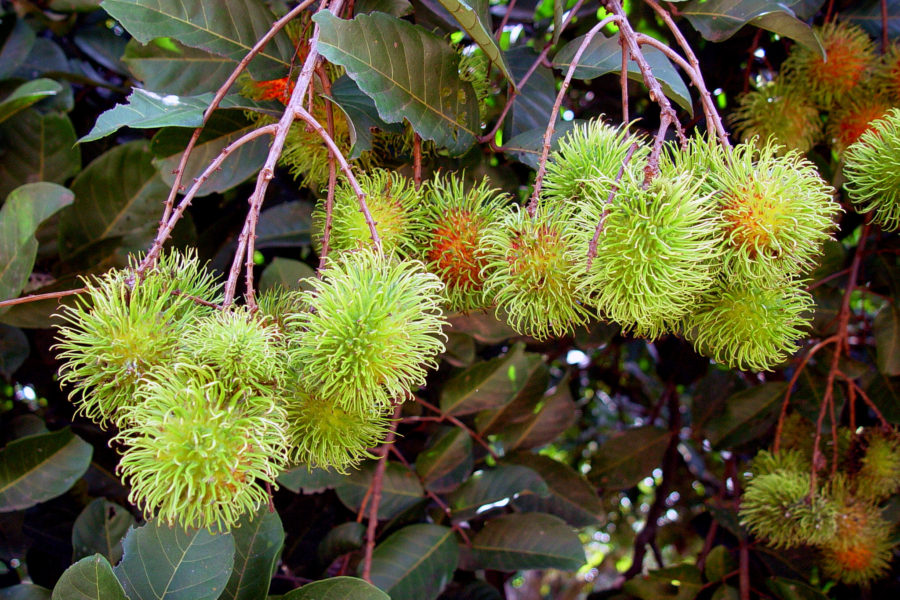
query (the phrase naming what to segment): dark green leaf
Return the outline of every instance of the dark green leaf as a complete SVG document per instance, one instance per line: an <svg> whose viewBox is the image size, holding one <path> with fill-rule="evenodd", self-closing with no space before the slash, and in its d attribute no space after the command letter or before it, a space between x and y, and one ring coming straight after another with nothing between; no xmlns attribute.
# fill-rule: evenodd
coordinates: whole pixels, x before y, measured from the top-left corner
<svg viewBox="0 0 900 600"><path fill-rule="evenodd" d="M720 42L729 38L747 24L763 28L783 36L789 37L815 51L824 53L821 44L808 25L798 19L791 7L803 4L803 0L785 0L781 2L772 2L768 0L692 0L679 9L681 14L687 18L698 32L706 39L715 42Z"/></svg>
<svg viewBox="0 0 900 600"><path fill-rule="evenodd" d="M158 37L171 37L189 46L202 49L237 61L241 60L270 28L275 18L262 0L220 0L210 3L200 3L190 0L104 0L101 5L113 18L118 19L134 38L145 44ZM295 50L287 34L282 29L250 63L249 70L254 79L272 79L285 76Z"/></svg>
<svg viewBox="0 0 900 600"><path fill-rule="evenodd" d="M62 12L87 12L98 9L102 0L51 0L48 7L53 11Z"/></svg>
<svg viewBox="0 0 900 600"><path fill-rule="evenodd" d="M255 514L245 513L231 533L234 541L234 566L227 584L219 600L265 600L273 573L284 542L284 531L278 512L270 511L268 506L262 504Z"/></svg>
<svg viewBox="0 0 900 600"><path fill-rule="evenodd" d="M876 345L876 364L879 371L889 376L900 375L900 311L892 303L887 305L876 315L872 327L874 333Z"/></svg>
<svg viewBox="0 0 900 600"><path fill-rule="evenodd" d="M201 175L203 171L224 148L257 127L238 111L219 111L213 114L197 141L186 166L182 181L190 182ZM255 174L265 162L271 140L266 135L246 143L230 153L221 166L199 189L198 196L224 192ZM172 186L175 180L175 170L179 166L184 150L193 134L192 130L178 127L160 130L151 141L151 148L155 156L153 162L166 184Z"/></svg>
<svg viewBox="0 0 900 600"><path fill-rule="evenodd" d="M97 554L104 556L112 564L118 563L122 556L122 540L129 529L136 524L134 517L122 506L102 498L98 498L91 502L75 520L72 533L73 559L77 560Z"/></svg>
<svg viewBox="0 0 900 600"><path fill-rule="evenodd" d="M135 246L140 247L155 230L159 220L161 207L169 191L152 164L152 156L147 141L136 141L127 144L116 146L90 163L74 180L71 187L76 197L74 204L61 214L59 228L59 246L62 257L70 257L87 250L90 246L104 239L130 236L136 239Z"/></svg>
<svg viewBox="0 0 900 600"><path fill-rule="evenodd" d="M82 558L64 572L54 588L52 595L52 600L127 600L122 586L117 579L109 562L105 557L99 554Z"/></svg>
<svg viewBox="0 0 900 600"><path fill-rule="evenodd" d="M491 344L496 344L516 335L515 331L504 322L498 319L493 313L474 312L464 315L450 316L449 321L452 331L465 333L470 335L480 342Z"/></svg>
<svg viewBox="0 0 900 600"><path fill-rule="evenodd" d="M476 363L448 380L442 390L440 406L443 413L453 415L462 415L483 410L497 408L512 400L525 384L529 373L530 357L524 351L524 344L518 343L507 354L487 361Z"/></svg>
<svg viewBox="0 0 900 600"><path fill-rule="evenodd" d="M429 442L424 450L420 452L416 460L415 470L427 488L438 493L445 493L454 489L465 480L471 472L473 464L472 440L466 431L457 427L447 427L438 431Z"/></svg>
<svg viewBox="0 0 900 600"><path fill-rule="evenodd" d="M778 600L826 600L828 595L804 582L784 577L772 577L766 580L766 586L770 590Z"/></svg>
<svg viewBox="0 0 900 600"><path fill-rule="evenodd" d="M715 588L715 590L712 596L711 600L740 600L739 590L735 587L723 584Z"/></svg>
<svg viewBox="0 0 900 600"><path fill-rule="evenodd" d="M631 487L649 474L661 463L664 452L671 438L671 433L664 429L651 426L645 426L614 433L595 453L589 474L591 481L606 489L623 489Z"/></svg>
<svg viewBox="0 0 900 600"><path fill-rule="evenodd" d="M50 433L30 436L10 442L0 453L0 513L25 509L63 494L85 473L90 463L93 448L67 428Z"/></svg>
<svg viewBox="0 0 900 600"><path fill-rule="evenodd" d="M513 424L503 429L499 436L500 442L506 451L534 448L545 445L556 439L561 433L573 425L577 417L577 408L571 396L568 377L564 377L558 384L554 393L542 399L534 408L533 414L525 421Z"/></svg>
<svg viewBox="0 0 900 600"><path fill-rule="evenodd" d="M477 472L448 497L448 503L453 513L454 519L467 520L477 515L480 508L524 494L535 494L546 497L549 493L549 487L538 474L530 468L519 465L502 465Z"/></svg>
<svg viewBox="0 0 900 600"><path fill-rule="evenodd" d="M701 575L698 569L693 565L681 565L654 571L626 582L622 589L628 593L644 600L693 600L703 588Z"/></svg>
<svg viewBox="0 0 900 600"><path fill-rule="evenodd" d="M365 14L373 12L382 12L397 17L402 17L411 13L413 8L408 0L361 0L355 4L354 14Z"/></svg>
<svg viewBox="0 0 900 600"><path fill-rule="evenodd" d="M36 40L35 32L27 23L25 19L20 18L15 20L10 32L0 49L0 80L9 78L23 62L31 50ZM11 14L7 13L9 19L14 18Z"/></svg>
<svg viewBox="0 0 900 600"><path fill-rule="evenodd" d="M526 354L528 361L525 366L527 378L525 384L518 392L513 399L498 409L482 411L478 413L475 421L478 432L485 435L501 432L504 428L529 421L535 417L537 405L547 389L549 381L549 370L542 357L536 354Z"/></svg>
<svg viewBox="0 0 900 600"><path fill-rule="evenodd" d="M73 194L67 188L51 183L34 183L21 186L11 192L0 210L0 299L6 299L18 296L27 282L37 254L39 244L34 235L39 225L46 219L73 202ZM0 313L5 312L1 307Z"/></svg>
<svg viewBox="0 0 900 600"><path fill-rule="evenodd" d="M260 277L259 284L260 291L265 291L275 287L294 290L303 288L304 286L300 284L301 280L306 278L315 277L315 271L305 263L296 260L279 257L275 257L271 263L266 267Z"/></svg>
<svg viewBox="0 0 900 600"><path fill-rule="evenodd" d="M429 524L417 524L400 529L376 547L372 555L371 582L386 593L394 600L431 600L437 597L452 578L458 562L459 552L454 533L450 528Z"/></svg>
<svg viewBox="0 0 900 600"><path fill-rule="evenodd" d="M17 113L25 109L39 101L47 97L55 95L62 90L62 86L54 80L48 79L37 79L22 84L0 102L0 123L5 121Z"/></svg>
<svg viewBox="0 0 900 600"><path fill-rule="evenodd" d="M30 182L48 182L62 184L73 175L77 174L81 167L81 148L75 145L77 139L74 127L68 116L56 113L43 114L33 109L18 114L15 118L0 125L0 145L3 149L0 164L0 197L4 198L15 188Z"/></svg>
<svg viewBox="0 0 900 600"><path fill-rule="evenodd" d="M360 89L356 82L344 74L333 83L330 99L344 112L347 119L352 147L351 152L348 158L353 159L358 158L365 151L372 150L372 127L395 133L403 132L403 126L398 123L387 124L380 117L374 101Z"/></svg>
<svg viewBox="0 0 900 600"><path fill-rule="evenodd" d="M341 20L328 11L321 11L313 18L320 26L319 50L327 59L344 67L360 88L374 100L382 119L388 122L399 122L407 118L420 136L450 150L453 154L461 154L473 144L480 131L480 119L476 96L471 84L460 79L458 73L458 57L446 41L420 27L383 13L357 16L354 20Z"/></svg>
<svg viewBox="0 0 900 600"><path fill-rule="evenodd" d="M342 576L332 578L307 584L301 588L292 591L280 597L280 600L392 600L384 592L361 579Z"/></svg>
<svg viewBox="0 0 900 600"><path fill-rule="evenodd" d="M157 90L161 93L190 96L217 91L238 64L234 60L184 45L170 38L163 38L143 45L132 39L127 45L122 59L134 76L143 82L145 89Z"/></svg>
<svg viewBox="0 0 900 600"><path fill-rule="evenodd" d="M22 365L29 355L30 349L27 338L21 329L0 323L0 375L8 379Z"/></svg>
<svg viewBox="0 0 900 600"><path fill-rule="evenodd" d="M222 593L231 573L235 554L234 541L230 533L210 534L206 529L186 531L176 528L170 528L153 520L141 527L130 530L123 543L124 557L114 571L130 600L216 600Z"/></svg>
<svg viewBox="0 0 900 600"><path fill-rule="evenodd" d="M840 18L860 26L872 37L881 40L883 24L881 12L881 1L869 1L850 5L849 9L840 13ZM887 0L888 13L887 17L888 35L891 40L900 37L900 5L897 0Z"/></svg>
<svg viewBox="0 0 900 600"><path fill-rule="evenodd" d="M506 153L511 155L517 160L535 169L538 167L542 151L546 125L518 134L503 145L502 150ZM576 126L584 122L581 121L564 121L557 124L551 137L551 152L558 148L559 140L572 130Z"/></svg>
<svg viewBox="0 0 900 600"><path fill-rule="evenodd" d="M508 571L554 568L564 570L576 570L585 563L584 549L578 536L570 526L556 516L540 513L522 513L506 515L490 520L472 541L472 552L474 560L481 568Z"/></svg>
<svg viewBox="0 0 900 600"><path fill-rule="evenodd" d="M41 586L33 584L19 584L6 588L0 589L0 600L51 600L51 591Z"/></svg>
<svg viewBox="0 0 900 600"><path fill-rule="evenodd" d="M320 564L327 566L335 559L345 554L362 548L365 541L366 526L361 523L354 521L350 521L338 525L330 530L322 540L318 548L318 556Z"/></svg>
<svg viewBox="0 0 900 600"><path fill-rule="evenodd" d="M732 448L763 435L774 422L786 390L787 382L769 382L737 393L730 397L726 403L724 413L710 421L706 429L706 435L714 448Z"/></svg>
<svg viewBox="0 0 900 600"><path fill-rule="evenodd" d="M345 477L335 472L322 469L314 469L310 470L305 466L300 466L284 472L277 479L278 483L294 493L303 493L307 494L318 493L332 488L345 481Z"/></svg>
<svg viewBox="0 0 900 600"><path fill-rule="evenodd" d="M602 35L596 35L584 51L575 70L574 77L580 79L592 79L608 73L620 73L622 62L621 47L617 36L607 38ZM692 113L692 101L687 87L678 71L668 58L659 50L650 46L643 46L642 51L655 77L661 85L665 94L688 112ZM584 35L571 41L557 53L553 62L555 67L567 73L578 49L584 41ZM637 64L632 57L628 64L628 78L643 83L643 77Z"/></svg>
<svg viewBox="0 0 900 600"><path fill-rule="evenodd" d="M704 568L704 574L707 581L718 581L722 580L737 567L736 563L729 549L726 546L720 545L713 548L707 556Z"/></svg>
<svg viewBox="0 0 900 600"><path fill-rule="evenodd" d="M277 205L262 211L257 229L257 236L256 248L260 249L282 247L294 247L309 244L310 240L312 205L308 202L292 201Z"/></svg>
<svg viewBox="0 0 900 600"><path fill-rule="evenodd" d="M583 527L596 524L604 510L603 506L593 486L581 475L569 466L544 455L526 453L518 453L504 458L504 462L525 466L533 470L541 477L548 487L549 495L541 496L532 494L519 496L513 503L522 510L529 512L544 512L558 516L574 527Z"/></svg>
<svg viewBox="0 0 900 600"><path fill-rule="evenodd" d="M99 21L91 26L78 29L73 38L73 42L83 53L94 61L110 71L123 75L127 74L127 70L121 59L128 41L128 37L124 35L119 35L103 21Z"/></svg>
<svg viewBox="0 0 900 600"><path fill-rule="evenodd" d="M534 71L514 99L503 129L504 139L514 137L521 133L535 129L545 130L557 96L556 81L552 69L540 64ZM539 54L532 48L519 46L507 51L506 57L513 75L517 80L521 80L532 67ZM562 123L560 116L556 115L556 127Z"/></svg>
<svg viewBox="0 0 900 600"><path fill-rule="evenodd" d="M417 477L402 465L394 462L389 462L384 474L381 501L378 508L378 519L386 520L394 517L421 501L424 496L424 491ZM358 511L368 489L371 484L376 466L376 462L368 462L358 470L353 472L334 488L340 500L351 510Z"/></svg>
<svg viewBox="0 0 900 600"><path fill-rule="evenodd" d="M475 359L475 342L473 337L465 333L447 330L444 331L447 338L445 345L445 350L442 358L447 361L450 365L461 368L471 366Z"/></svg>
<svg viewBox="0 0 900 600"><path fill-rule="evenodd" d="M511 73L502 53L495 40L491 28L491 23L488 0L439 0L442 5L455 19L462 28L481 49L488 58L500 71L515 88L516 82Z"/></svg>
<svg viewBox="0 0 900 600"><path fill-rule="evenodd" d="M870 398L879 409L888 421L894 423L900 422L900 377L888 377L879 372L875 372L867 386L866 390Z"/></svg>

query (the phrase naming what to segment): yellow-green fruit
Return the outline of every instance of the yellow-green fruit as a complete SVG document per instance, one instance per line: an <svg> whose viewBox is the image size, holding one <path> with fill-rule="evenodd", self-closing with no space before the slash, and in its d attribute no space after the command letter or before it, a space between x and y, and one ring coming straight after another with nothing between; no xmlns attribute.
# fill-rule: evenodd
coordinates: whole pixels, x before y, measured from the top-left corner
<svg viewBox="0 0 900 600"><path fill-rule="evenodd" d="M848 149L845 155L844 175L846 179L845 188L857 211L861 213L872 213L873 221L889 231L894 231L900 228L900 109L894 108L884 118L873 123L872 129L862 134L859 140Z"/></svg>
<svg viewBox="0 0 900 600"><path fill-rule="evenodd" d="M819 111L814 102L809 99L804 91L788 84L783 79L779 78L741 96L736 111L730 116L740 140L746 141L756 137L783 146L778 151L782 153L792 149L804 153L810 150L822 137L822 123Z"/></svg>
<svg viewBox="0 0 900 600"><path fill-rule="evenodd" d="M860 461L860 469L855 473L854 480L858 496L877 502L886 499L897 491L900 486L900 437L894 432L885 432L874 430L868 433L865 438L865 451Z"/></svg>
<svg viewBox="0 0 900 600"><path fill-rule="evenodd" d="M880 517L880 510L877 506L850 498L846 498L839 508L837 519L837 528L834 536L821 545L821 563L827 576L852 585L864 585L887 574L892 556L892 544L890 540L892 527Z"/></svg>

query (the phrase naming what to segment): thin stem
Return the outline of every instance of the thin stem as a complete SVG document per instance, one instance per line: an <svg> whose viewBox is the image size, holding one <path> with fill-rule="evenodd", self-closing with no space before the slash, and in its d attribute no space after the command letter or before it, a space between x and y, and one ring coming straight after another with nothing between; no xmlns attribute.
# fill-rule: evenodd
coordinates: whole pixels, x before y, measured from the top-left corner
<svg viewBox="0 0 900 600"><path fill-rule="evenodd" d="M381 455L375 470L371 486L371 498L369 504L369 512L362 575L363 579L371 584L371 567L378 521L378 510L382 494L383 480L388 461L389 450L395 439L401 409L399 404L395 410L393 421L381 449Z"/></svg>
<svg viewBox="0 0 900 600"><path fill-rule="evenodd" d="M474 431L457 418L451 415L443 414L439 408L419 397L415 396L416 401L430 410L440 415L442 419L448 421L467 432L472 438L484 448L493 459L498 460L501 458L478 433Z"/></svg>
<svg viewBox="0 0 900 600"><path fill-rule="evenodd" d="M329 175L325 206L325 223L323 228L322 245L317 272L319 278L326 264L329 249L333 221L333 211L337 172L336 161L336 157L333 151L329 148L328 153ZM333 107L330 101L326 99L325 101L327 130L330 137L334 139L334 122ZM330 95L330 91L326 89L326 93ZM327 77L322 80L327 81Z"/></svg>
<svg viewBox="0 0 900 600"><path fill-rule="evenodd" d="M413 143L414 177L414 184L416 190L420 189L422 182L422 140L420 135L414 132Z"/></svg>
<svg viewBox="0 0 900 600"><path fill-rule="evenodd" d="M75 289L55 292L51 292L40 294L34 294L0 301L0 308L44 300L51 299L55 299L78 294L86 291L86 288Z"/></svg>
<svg viewBox="0 0 900 600"><path fill-rule="evenodd" d="M494 34L495 39L499 41L502 35L504 29L517 2L517 0L509 0L503 17L497 29Z"/></svg>
<svg viewBox="0 0 900 600"><path fill-rule="evenodd" d="M618 189L619 184L626 168L638 146L638 143L633 143L630 147L620 167L614 182L607 197L603 211L597 224L591 241L589 244L586 269L589 273L593 261L596 256L599 239L612 202Z"/></svg>
<svg viewBox="0 0 900 600"><path fill-rule="evenodd" d="M628 82L628 73L627 69L628 63L630 57L628 48L622 35L620 33L619 40L622 57L620 79L621 95L622 117L622 122L627 126L629 119L629 105Z"/></svg>

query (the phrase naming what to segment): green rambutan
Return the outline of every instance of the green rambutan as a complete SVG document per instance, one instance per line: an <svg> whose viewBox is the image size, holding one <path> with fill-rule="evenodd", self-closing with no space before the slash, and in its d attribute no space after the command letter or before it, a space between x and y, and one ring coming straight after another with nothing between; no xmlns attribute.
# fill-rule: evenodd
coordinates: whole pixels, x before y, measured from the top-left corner
<svg viewBox="0 0 900 600"><path fill-rule="evenodd" d="M859 470L854 474L854 481L858 496L877 502L887 498L896 492L900 486L900 437L894 432L885 432L877 430L872 430L864 437L865 449Z"/></svg>
<svg viewBox="0 0 900 600"><path fill-rule="evenodd" d="M435 275L427 273L420 262L387 257L369 249L342 255L323 270L323 279L311 281L312 290L302 294L310 309L292 316L292 325L302 333L294 343L294 353L308 388L348 411L362 414L386 410L397 400L424 383L427 368L437 368L435 357L444 350L442 327L445 323L440 309L442 284Z"/></svg>
<svg viewBox="0 0 900 600"><path fill-rule="evenodd" d="M298 384L286 401L288 427L287 432L290 448L291 463L306 465L310 468L333 469L345 475L350 468L354 468L363 460L376 457L368 451L383 442L390 428L390 413L383 410L354 411L315 393L309 393Z"/></svg>
<svg viewBox="0 0 900 600"><path fill-rule="evenodd" d="M861 213L872 213L872 220L890 232L900 228L900 109L894 108L883 118L873 123L872 129L862 134L857 142L850 146L845 154L844 175L846 179L845 188L857 211Z"/></svg>
<svg viewBox="0 0 900 600"><path fill-rule="evenodd" d="M428 271L437 274L445 285L444 292L445 304L449 310L467 312L486 307L483 291L484 279L488 256L482 244L482 238L497 218L506 201L504 193L490 187L486 179L467 190L464 181L454 173L438 175L429 183L425 194L426 204L424 257Z"/></svg>
<svg viewBox="0 0 900 600"><path fill-rule="evenodd" d="M810 474L784 470L777 471L753 477L747 485L741 500L740 514L741 523L754 534L765 539L775 547L788 548L804 545L816 545L829 542L834 536L838 526L838 506L822 492L810 498Z"/></svg>
<svg viewBox="0 0 900 600"><path fill-rule="evenodd" d="M55 348L62 363L59 369L60 382L74 387L69 395L81 413L102 426L127 418L128 414L124 409L134 404L137 385L155 366L171 363L181 346L183 331L187 324L216 310L197 302L193 298L209 302L219 302L216 279L202 266L194 252L182 254L173 251L161 253L156 265L144 273L141 279L135 281L135 260L129 268L109 271L101 276L85 279L85 290L72 306L64 306L58 315L64 322L58 328Z"/></svg>
<svg viewBox="0 0 900 600"><path fill-rule="evenodd" d="M573 331L575 326L587 322L589 313L582 302L579 277L584 269L570 259L574 240L561 211L552 211L543 205L539 206L534 218L516 204L484 237L484 246L491 258L483 272L487 274L485 282L485 298L496 303L498 313L506 313L508 323L518 332L540 340L552 336L560 336Z"/></svg>
<svg viewBox="0 0 900 600"><path fill-rule="evenodd" d="M693 343L698 352L732 368L744 370L768 370L785 360L799 349L797 341L803 337L811 321L813 305L812 297L804 288L803 281L786 279L778 282L766 282L759 280L730 278L702 296L695 309L684 321L683 330L685 337Z"/></svg>
<svg viewBox="0 0 900 600"><path fill-rule="evenodd" d="M491 62L482 50L476 47L475 49L465 49L458 52L460 58L458 68L460 79L471 84L474 90L479 106L479 112L483 119L487 110L487 102L491 95L492 88L489 76Z"/></svg>
<svg viewBox="0 0 900 600"><path fill-rule="evenodd" d="M598 178L596 186L589 182L572 222L577 233L570 258L574 264L585 264L598 222L602 224L596 247L596 254L584 276L583 289L589 302L602 314L638 336L655 338L688 313L700 294L713 286L720 266L719 246L720 222L714 213L715 203L698 192L699 182L689 174L659 174L645 189L641 170L625 172L612 202L607 203L610 181Z"/></svg>
<svg viewBox="0 0 900 600"><path fill-rule="evenodd" d="M232 527L243 513L254 511L269 498L261 483L275 485L275 479L286 463L285 413L273 396L259 396L246 388L235 391L228 383L220 381L212 369L181 364L173 368L159 368L151 380L145 380L137 392L140 402L131 410L132 418L113 440L123 445L123 454L118 470L131 486L129 499L143 510L148 518L154 514L168 524L224 531Z"/></svg>
<svg viewBox="0 0 900 600"><path fill-rule="evenodd" d="M731 116L731 120L740 139L745 141L756 137L784 146L778 150L782 153L792 148L805 154L818 142L822 135L822 123L818 109L802 90L788 84L780 77L760 87L741 96L737 108Z"/></svg>
<svg viewBox="0 0 900 600"><path fill-rule="evenodd" d="M837 525L835 535L821 544L821 563L826 575L845 583L853 585L865 585L887 573L892 555L892 544L890 539L892 527L881 516L881 510L875 505L846 496L840 504L836 521Z"/></svg>
<svg viewBox="0 0 900 600"><path fill-rule="evenodd" d="M767 450L760 450L752 461L752 471L755 477L775 473L780 471L784 471L792 473L802 473L809 472L811 465L808 457L798 450L782 450L778 453L774 453Z"/></svg>
<svg viewBox="0 0 900 600"><path fill-rule="evenodd" d="M874 81L879 91L885 94L895 102L900 101L900 45L894 43L887 52L882 55L880 64L877 65L873 77Z"/></svg>
<svg viewBox="0 0 900 600"><path fill-rule="evenodd" d="M871 129L876 121L883 118L893 105L885 98L871 90L867 90L853 94L836 106L829 116L827 132L827 137L832 146L839 154L843 154L847 148L858 140L862 134Z"/></svg>
<svg viewBox="0 0 900 600"><path fill-rule="evenodd" d="M801 89L806 90L811 98L822 106L828 108L833 101L839 100L847 94L863 80L876 58L874 44L862 28L844 21L827 23L816 29L826 54L826 59L817 51L798 44L794 45L787 59L781 67L789 82Z"/></svg>
<svg viewBox="0 0 900 600"><path fill-rule="evenodd" d="M367 172L357 172L356 177L366 196L367 205L375 223L385 252L398 254L402 256L413 256L423 236L423 193L415 189L413 182L401 174L383 169L377 169ZM369 228L360 209L357 196L349 182L345 178L340 180L335 191L333 207L333 218L330 242L330 248L337 251L356 250L371 247L372 242ZM320 201L312 213L316 244L321 244L325 224L326 214L324 203Z"/></svg>
<svg viewBox="0 0 900 600"><path fill-rule="evenodd" d="M569 201L581 199L587 185L592 184L591 195L600 194L605 198L623 165L632 145L637 144L628 163L628 170L642 171L650 149L624 127L614 127L598 119L575 127L559 141L559 148L550 155L541 193L551 207L557 208L566 205Z"/></svg>

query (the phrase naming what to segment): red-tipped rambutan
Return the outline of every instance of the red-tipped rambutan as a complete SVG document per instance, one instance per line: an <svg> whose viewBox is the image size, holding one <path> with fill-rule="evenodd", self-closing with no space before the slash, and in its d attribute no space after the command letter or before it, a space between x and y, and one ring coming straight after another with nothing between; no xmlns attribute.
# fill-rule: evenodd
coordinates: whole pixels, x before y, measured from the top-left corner
<svg viewBox="0 0 900 600"><path fill-rule="evenodd" d="M827 138L837 152L841 154L861 137L863 133L872 129L874 122L886 116L892 105L888 99L870 90L853 95L838 105L829 117Z"/></svg>

